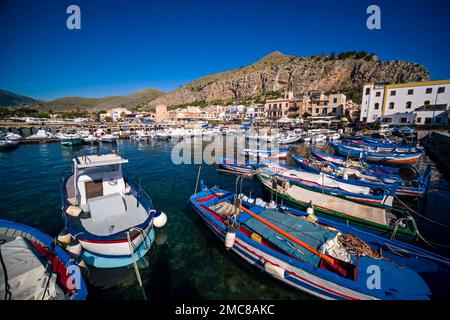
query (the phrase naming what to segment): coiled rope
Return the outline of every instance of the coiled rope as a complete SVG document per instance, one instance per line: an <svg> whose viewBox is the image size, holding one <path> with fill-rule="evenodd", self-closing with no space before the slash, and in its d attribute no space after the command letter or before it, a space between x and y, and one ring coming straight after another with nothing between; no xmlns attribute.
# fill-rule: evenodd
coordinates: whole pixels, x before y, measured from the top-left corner
<svg viewBox="0 0 450 320"><path fill-rule="evenodd" d="M364 256L368 256L377 259L382 259L383 255L379 252L375 250L368 245L362 240L356 236L352 234L338 234L338 242L341 246L343 248L348 252L354 255Z"/></svg>

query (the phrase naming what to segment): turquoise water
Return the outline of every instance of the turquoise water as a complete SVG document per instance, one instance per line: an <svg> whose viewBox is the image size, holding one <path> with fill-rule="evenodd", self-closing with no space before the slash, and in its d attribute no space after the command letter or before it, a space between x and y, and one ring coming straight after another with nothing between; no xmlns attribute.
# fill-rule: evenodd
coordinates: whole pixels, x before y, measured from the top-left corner
<svg viewBox="0 0 450 320"><path fill-rule="evenodd" d="M312 297L282 284L244 262L231 252L225 251L223 243L216 238L197 216L189 204L188 199L194 192L198 165L173 165L171 159L171 152L175 143L158 141L141 143L121 139L117 146L119 152L130 161L125 167L143 186L152 198L157 208L166 212L169 218L167 226L157 232L156 244L140 264L140 270L147 296L151 299L312 299ZM0 195L0 217L31 225L55 237L63 227L61 216L60 177L63 170L69 168L73 156L82 151L89 151L90 147L64 147L59 144L43 144L39 145L22 145L14 151L0 153L1 190ZM90 268L87 278L90 299L142 299L133 268L128 267L110 270ZM429 196L423 213L428 217L450 225L450 209L447 204L450 199L450 186L435 167ZM224 189L235 190L235 177L218 171L213 166L202 165L201 177L207 185L219 185ZM417 218L421 231L426 238L436 242L449 243L448 229ZM263 195L263 190L257 182L246 180L243 190L256 196ZM296 149L299 154L308 149L302 146ZM109 149L112 145L103 145L102 149Z"/></svg>

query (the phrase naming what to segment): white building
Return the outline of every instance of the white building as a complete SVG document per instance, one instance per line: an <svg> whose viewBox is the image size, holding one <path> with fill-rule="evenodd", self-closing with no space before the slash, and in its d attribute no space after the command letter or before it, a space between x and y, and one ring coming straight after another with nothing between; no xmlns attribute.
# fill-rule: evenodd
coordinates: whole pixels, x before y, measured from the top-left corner
<svg viewBox="0 0 450 320"><path fill-rule="evenodd" d="M107 117L113 118L111 119L115 122L116 122L124 118L127 114L131 114L132 112L125 108L119 107L115 108L113 108L107 111L106 114L102 114L100 115L101 119Z"/></svg>
<svg viewBox="0 0 450 320"><path fill-rule="evenodd" d="M441 80L439 81L428 81L412 83L396 84L373 83L367 84L363 87L363 93L360 116L361 121L370 123L378 120L385 124L390 124L394 125L403 124L448 124L448 110L450 103L450 80Z"/></svg>

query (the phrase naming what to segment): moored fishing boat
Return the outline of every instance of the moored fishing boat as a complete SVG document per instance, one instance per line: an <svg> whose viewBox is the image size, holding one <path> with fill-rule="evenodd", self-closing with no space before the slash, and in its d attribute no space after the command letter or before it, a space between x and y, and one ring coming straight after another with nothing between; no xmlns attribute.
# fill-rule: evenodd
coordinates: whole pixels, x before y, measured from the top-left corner
<svg viewBox="0 0 450 320"><path fill-rule="evenodd" d="M66 230L62 233L66 233L80 243L83 249L82 254L84 262L97 267L118 267L131 264L134 257L141 258L150 248L155 236L154 226L159 227L163 226L167 219L165 214L156 210L150 198L143 189L123 174L122 165L129 161L116 154L108 154L104 155L94 155L78 157L73 160L73 172L63 178L61 187L63 214Z"/></svg>
<svg viewBox="0 0 450 320"><path fill-rule="evenodd" d="M219 162L219 166L224 169L230 171L232 171L245 174L253 173L253 168L258 165L255 163L226 158L222 158Z"/></svg>
<svg viewBox="0 0 450 320"><path fill-rule="evenodd" d="M87 295L87 289L79 267L61 247L57 245L52 237L34 228L7 220L0 220L0 253L2 260L2 268L0 268L0 296L12 300L84 300Z"/></svg>
<svg viewBox="0 0 450 320"><path fill-rule="evenodd" d="M431 165L428 165L427 167L418 177L411 180L404 180L399 175L391 174L390 175L367 172L363 172L357 169L342 167L327 162L307 159L298 156L292 155L291 157L300 168L312 172L325 174L351 181L355 184L363 186L372 186L387 189L394 183L399 182L399 184L396 190L396 195L401 196L425 197L431 177Z"/></svg>
<svg viewBox="0 0 450 320"><path fill-rule="evenodd" d="M348 157L357 158L363 158L367 161L370 162L386 164L395 164L402 165L415 164L418 160L423 154L423 152L400 153L378 152L365 151L363 148L354 147L334 142L330 142L330 146L334 149L337 154Z"/></svg>
<svg viewBox="0 0 450 320"><path fill-rule="evenodd" d="M396 188L396 186L383 186L369 185L365 186L351 181L338 178L321 172L317 173L310 172L273 162L265 161L256 171L273 176L275 175L292 181L304 188L318 192L323 193L350 200L365 203L370 203L375 205L392 206L393 202L393 198L391 194L391 188Z"/></svg>
<svg viewBox="0 0 450 320"><path fill-rule="evenodd" d="M283 145L284 144L289 144L298 142L301 138L301 135L291 131L289 132L284 134L280 134L279 138L278 139L278 143Z"/></svg>
<svg viewBox="0 0 450 320"><path fill-rule="evenodd" d="M78 145L82 143L82 139L81 135L77 133L73 130L67 130L69 131L58 133L58 135L57 136L60 141L61 145L68 146Z"/></svg>
<svg viewBox="0 0 450 320"><path fill-rule="evenodd" d="M281 160L285 160L287 156L289 149L245 149L242 153L243 155L251 157L258 158L276 160L276 159Z"/></svg>
<svg viewBox="0 0 450 320"><path fill-rule="evenodd" d="M18 147L20 142L19 140L11 140L5 136L6 137L0 137L0 151L3 151L12 150Z"/></svg>
<svg viewBox="0 0 450 320"><path fill-rule="evenodd" d="M381 234L391 236L392 234L402 236L406 238L413 238L416 234L416 228L409 212L389 207L384 207L373 205L369 203L364 204L343 198L337 197L331 194L322 193L307 187L306 185L289 180L285 178L274 176L269 172L260 171L256 176L266 189L267 189L278 198L300 207L306 208L312 204L318 213L345 220L356 225L374 230ZM391 195L392 197L396 189L391 189Z"/></svg>
<svg viewBox="0 0 450 320"><path fill-rule="evenodd" d="M287 207L270 208L264 205L257 205L255 201L250 202L248 198L215 187L209 189L202 185L202 190L190 197L190 201L196 212L216 236L230 249L246 261L277 279L300 290L324 299L392 299L442 299L449 296L448 288L449 280L449 261L442 257L399 241L388 240L327 218L315 217L314 212L308 209L307 213ZM374 268L380 271L380 285L375 288L368 286Z"/></svg>
<svg viewBox="0 0 450 320"><path fill-rule="evenodd" d="M321 161L327 162L343 167L348 168L352 168L360 170L366 170L372 173L383 174L396 174L399 172L399 168L392 167L375 164L371 164L363 163L360 161L355 161L349 158L346 158L314 150L310 150L311 155L317 159Z"/></svg>
<svg viewBox="0 0 450 320"><path fill-rule="evenodd" d="M316 143L325 142L327 138L325 135L321 134L316 134L318 135L315 135L311 137L311 141L312 143Z"/></svg>
<svg viewBox="0 0 450 320"><path fill-rule="evenodd" d="M361 148L366 151L379 152L402 153L406 153L417 152L422 150L422 148L415 145L401 145L386 143L376 143L364 141L356 140L349 140L344 137L343 143L351 147Z"/></svg>

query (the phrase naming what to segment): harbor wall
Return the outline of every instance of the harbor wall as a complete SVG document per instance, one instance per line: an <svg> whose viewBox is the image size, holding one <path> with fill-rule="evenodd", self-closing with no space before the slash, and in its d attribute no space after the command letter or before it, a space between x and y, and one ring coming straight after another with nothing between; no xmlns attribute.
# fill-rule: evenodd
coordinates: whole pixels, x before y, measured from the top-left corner
<svg viewBox="0 0 450 320"><path fill-rule="evenodd" d="M428 137L424 139L424 145L426 153L430 156L430 158L436 162L439 168L448 179L450 176L450 134L442 132L429 132Z"/></svg>

